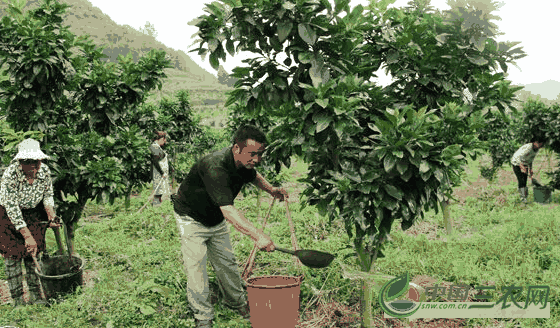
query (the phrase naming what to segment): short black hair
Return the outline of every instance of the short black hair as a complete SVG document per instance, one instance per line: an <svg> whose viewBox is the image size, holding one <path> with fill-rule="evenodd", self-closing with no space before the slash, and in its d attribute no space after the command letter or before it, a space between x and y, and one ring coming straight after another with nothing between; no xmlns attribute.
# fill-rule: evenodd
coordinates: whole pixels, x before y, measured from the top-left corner
<svg viewBox="0 0 560 328"><path fill-rule="evenodd" d="M248 139L252 139L264 145L268 144L267 143L266 136L260 129L255 126L251 125L242 125L235 133L233 137L233 144L238 144L242 148L246 147L246 142Z"/></svg>
<svg viewBox="0 0 560 328"><path fill-rule="evenodd" d="M545 142L546 144L546 139L544 137L540 136L535 136L531 139L531 143L535 142L544 144Z"/></svg>

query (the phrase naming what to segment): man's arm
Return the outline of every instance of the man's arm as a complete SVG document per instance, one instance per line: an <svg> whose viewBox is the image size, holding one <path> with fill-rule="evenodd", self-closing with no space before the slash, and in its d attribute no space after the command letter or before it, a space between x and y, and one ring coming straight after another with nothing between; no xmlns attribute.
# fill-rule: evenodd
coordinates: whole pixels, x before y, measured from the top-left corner
<svg viewBox="0 0 560 328"><path fill-rule="evenodd" d="M253 239L259 249L265 249L268 251L274 250L274 245L270 237L265 234L261 231L256 228L253 224L244 217L242 213L237 210L233 205L229 205L225 206L221 206L220 208L223 214L227 221L231 223L237 230Z"/></svg>
<svg viewBox="0 0 560 328"><path fill-rule="evenodd" d="M253 183L262 190L270 194L273 192L274 188L269 182L267 182L261 174L257 172L256 177Z"/></svg>
<svg viewBox="0 0 560 328"><path fill-rule="evenodd" d="M264 177L257 172L256 178L253 182L253 185L254 184L262 190L268 193L281 201L283 201L288 198L288 195L285 189L273 187L270 183L266 181Z"/></svg>
<svg viewBox="0 0 560 328"><path fill-rule="evenodd" d="M239 231L255 240L256 240L260 237L262 233L249 221L245 218L243 214L236 209L232 204L227 206L221 206L220 208L225 218Z"/></svg>

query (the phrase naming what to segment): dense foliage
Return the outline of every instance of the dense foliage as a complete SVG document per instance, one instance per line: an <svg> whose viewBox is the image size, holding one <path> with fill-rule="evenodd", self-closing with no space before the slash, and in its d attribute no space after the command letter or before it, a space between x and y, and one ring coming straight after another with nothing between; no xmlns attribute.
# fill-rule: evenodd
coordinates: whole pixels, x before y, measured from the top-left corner
<svg viewBox="0 0 560 328"><path fill-rule="evenodd" d="M402 228L406 229L429 208L437 209L444 196L451 197L451 186L457 183L467 156L475 157L479 144L475 133L484 126L481 121L489 106L496 106L503 115L506 108L515 109L511 104L516 90L504 76L508 64L525 55L514 43L497 43L492 28L481 28L479 13L472 9L460 8L441 14L431 11L426 1L413 1L408 9L386 9L387 2L372 1L368 11L361 5L351 8L348 0L336 0L333 6L328 0L270 1L223 0L206 5L207 14L193 22L199 29L199 54L208 55L214 69L226 58L226 51L233 56L239 50L252 51L257 57L243 61L249 66L235 68L232 76L239 79L227 105L235 104L246 120L273 120L268 138L272 141L270 155L277 162L285 162L293 153L301 156L310 164L304 194L307 204L316 205L321 214L343 220L358 256L357 263L363 271L370 271L394 219L402 219ZM396 79L390 86L383 88L370 81L382 66ZM465 91L477 96L472 103L463 98ZM371 325L371 319L364 315L364 324Z"/></svg>
<svg viewBox="0 0 560 328"><path fill-rule="evenodd" d="M512 112L507 115L502 115L492 112L487 116L485 126L480 132L479 139L484 142L484 147L490 156L492 161L490 166L480 166L482 176L492 182L496 178L497 172L504 164L509 165L511 158L520 146L523 141L518 137L520 137L522 118L522 112Z"/></svg>
<svg viewBox="0 0 560 328"><path fill-rule="evenodd" d="M58 215L68 222L76 222L87 200L95 198L99 201L104 195L112 203L116 197L128 195L133 187L142 185L147 181L144 175L147 165L149 141L135 120L139 105L145 100L149 91L161 85L165 75L163 69L170 66L164 51L153 51L135 63L130 56L120 57L118 64L102 62L102 49L95 46L88 37L76 38L63 23L62 17L67 6L52 0L46 0L40 7L22 14L20 9L10 5L10 15L3 17L0 26L0 67L5 63L10 78L1 82L0 88L5 107L2 114L6 114L6 121L14 131L40 131L46 136L40 140L43 150L53 158L48 164L54 176L55 201ZM16 149L11 148L21 140L10 140L8 135L4 161L11 159ZM59 191L76 197L76 201L65 201Z"/></svg>

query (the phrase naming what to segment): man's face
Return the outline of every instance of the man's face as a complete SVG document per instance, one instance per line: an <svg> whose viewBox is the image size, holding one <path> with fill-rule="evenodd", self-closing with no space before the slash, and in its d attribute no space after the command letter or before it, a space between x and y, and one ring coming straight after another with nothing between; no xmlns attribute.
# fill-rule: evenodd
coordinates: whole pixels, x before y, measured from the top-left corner
<svg viewBox="0 0 560 328"><path fill-rule="evenodd" d="M261 161L262 155L265 149L264 145L252 139L247 139L247 144L242 150L241 147L243 145L235 144L233 148L234 154L234 160L238 168L242 166L248 169L252 169Z"/></svg>
<svg viewBox="0 0 560 328"><path fill-rule="evenodd" d="M538 143L540 142L534 142L533 144L535 149L539 149L542 148L543 144L542 142Z"/></svg>

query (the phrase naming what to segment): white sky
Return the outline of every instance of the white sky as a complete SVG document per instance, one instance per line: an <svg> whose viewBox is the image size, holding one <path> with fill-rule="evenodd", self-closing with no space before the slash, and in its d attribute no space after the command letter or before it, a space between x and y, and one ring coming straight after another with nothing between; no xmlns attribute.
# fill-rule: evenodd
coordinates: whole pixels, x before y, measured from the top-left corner
<svg viewBox="0 0 560 328"><path fill-rule="evenodd" d="M499 37L497 41L521 41L521 45L528 56L516 61L521 70L512 65L508 66L509 79L515 84L523 85L543 82L550 80L560 81L560 67L556 50L560 48L556 35L560 30L560 24L557 19L560 8L560 2L547 0L534 0L529 2L525 0L506 0L504 6L494 13L500 17L502 21L494 21L498 26L499 30L505 34ZM184 51L200 66L216 76L216 72L210 65L207 55L204 62L195 52L188 52L197 46L191 46L195 39L190 38L199 30L194 26L189 26L188 22L206 13L203 9L205 4L211 0L160 0L156 1L136 0L88 0L95 6L108 15L117 23L122 25L127 24L135 28L141 27L148 21L153 24L158 34L157 39L169 47ZM235 66L245 66L241 61L248 56L240 53L234 57L228 56L225 63L221 63L227 71L231 72ZM449 8L445 0L431 0L432 6L443 10ZM351 0L350 7L352 8L359 4L368 5L368 0ZM400 7L405 6L409 0L397 0L393 6ZM384 85L389 81L381 76L379 82Z"/></svg>

